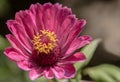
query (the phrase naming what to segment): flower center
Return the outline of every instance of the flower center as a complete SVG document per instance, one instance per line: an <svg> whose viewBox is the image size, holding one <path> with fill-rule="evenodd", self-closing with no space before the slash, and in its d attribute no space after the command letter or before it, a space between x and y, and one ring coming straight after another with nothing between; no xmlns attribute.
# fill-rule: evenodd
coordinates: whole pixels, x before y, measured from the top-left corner
<svg viewBox="0 0 120 82"><path fill-rule="evenodd" d="M43 53L48 54L49 53L56 47L57 43L57 38L55 33L51 31L47 30L40 30L40 33L36 33L38 34L34 36L33 40L33 44L35 51L36 49L38 53Z"/></svg>

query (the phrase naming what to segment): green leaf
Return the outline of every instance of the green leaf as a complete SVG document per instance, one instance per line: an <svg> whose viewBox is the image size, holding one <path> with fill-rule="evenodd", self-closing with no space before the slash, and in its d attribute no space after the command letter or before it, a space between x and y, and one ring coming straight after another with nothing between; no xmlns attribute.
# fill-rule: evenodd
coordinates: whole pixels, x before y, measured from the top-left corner
<svg viewBox="0 0 120 82"><path fill-rule="evenodd" d="M100 65L95 67L88 68L84 70L84 74L88 74L91 78L97 82L120 82L120 68L117 67L117 66L106 64L102 64L104 65Z"/></svg>
<svg viewBox="0 0 120 82"><path fill-rule="evenodd" d="M70 79L69 78L69 82L80 82L81 78L81 76L80 72L77 72L76 76L74 77L76 78Z"/></svg>
<svg viewBox="0 0 120 82"><path fill-rule="evenodd" d="M9 46L9 41L8 43L7 39L3 38L0 34L0 51L3 50L4 50L4 48L7 48L5 47Z"/></svg>
<svg viewBox="0 0 120 82"><path fill-rule="evenodd" d="M84 53L86 57L86 61L81 63L79 63L79 62L75 64L76 69L79 70L83 67L87 65L91 59L98 45L101 41L101 39L96 39L94 40L88 45L83 48L82 48L80 52L83 52Z"/></svg>
<svg viewBox="0 0 120 82"><path fill-rule="evenodd" d="M57 80L53 82L68 82L68 79L63 79L59 80L55 79Z"/></svg>
<svg viewBox="0 0 120 82"><path fill-rule="evenodd" d="M76 77L74 79L70 79L70 82L79 82L82 76L81 75L81 68L88 64L94 53L97 47L101 40L102 39L96 39L94 40L88 45L83 48L82 48L80 52L83 52L86 56L86 61L81 63L79 62L74 64L77 71Z"/></svg>

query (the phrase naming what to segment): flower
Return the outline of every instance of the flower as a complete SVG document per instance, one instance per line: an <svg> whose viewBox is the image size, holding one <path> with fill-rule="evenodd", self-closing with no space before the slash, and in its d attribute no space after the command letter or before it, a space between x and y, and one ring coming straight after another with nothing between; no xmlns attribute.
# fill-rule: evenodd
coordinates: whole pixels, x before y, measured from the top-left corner
<svg viewBox="0 0 120 82"><path fill-rule="evenodd" d="M28 10L22 11L17 12L15 16L15 20L9 20L7 21L7 25L12 34L5 35L11 44L11 46L5 49L5 50L4 54L9 58L15 62L17 63L18 67L26 71L29 71L29 75L31 80L34 80L39 77L44 76L49 79L55 78L59 79L68 78L72 78L75 76L76 72L75 68L73 65L74 63L83 61L86 59L85 55L81 52L77 52L77 50L89 43L92 41L91 37L86 35L82 36L79 36L80 32L82 31L83 27L86 23L85 19L79 20L78 20L72 12L70 8L64 7L63 8L61 4L57 3L56 4L46 3L42 5L38 3L34 4L32 4Z"/></svg>

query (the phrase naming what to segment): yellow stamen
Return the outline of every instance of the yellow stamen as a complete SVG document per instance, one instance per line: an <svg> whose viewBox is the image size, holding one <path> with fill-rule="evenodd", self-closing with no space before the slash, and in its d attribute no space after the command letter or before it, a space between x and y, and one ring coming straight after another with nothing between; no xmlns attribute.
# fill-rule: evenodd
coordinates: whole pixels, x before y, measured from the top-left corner
<svg viewBox="0 0 120 82"><path fill-rule="evenodd" d="M57 44L57 38L55 33L48 30L40 30L40 33L37 33L37 35L35 35L33 39L33 43L34 49L38 51L40 53L46 53L47 54L51 52L49 51L52 51L55 47ZM43 39L47 39L48 40L47 43L43 41L45 40ZM43 37L43 38L42 39L42 37Z"/></svg>

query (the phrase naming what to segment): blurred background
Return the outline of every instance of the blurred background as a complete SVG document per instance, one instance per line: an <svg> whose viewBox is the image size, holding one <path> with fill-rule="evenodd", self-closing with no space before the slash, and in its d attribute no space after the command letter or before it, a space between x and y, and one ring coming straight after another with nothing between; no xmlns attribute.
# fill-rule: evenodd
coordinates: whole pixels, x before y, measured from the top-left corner
<svg viewBox="0 0 120 82"><path fill-rule="evenodd" d="M102 41L97 48L91 60L87 66L86 67L96 66L102 64L110 64L120 67L120 0L0 0L0 41L6 42L5 38L5 34L6 34L10 33L6 25L6 21L10 19L14 19L15 13L19 11L20 10L24 10L29 8L31 4L37 3L38 2L42 4L46 2L56 3L57 2L58 2L64 5L62 6L67 6L71 8L74 14L80 19L86 19L87 21L87 23L82 33L82 35L91 35L94 39L99 38L103 39L102 40ZM23 72L21 69L19 69L15 63L11 61L5 56L2 53L4 49L5 48L0 48L0 82L31 82L28 77L28 73ZM82 79L87 80L91 80L89 76L87 75L88 76L83 76ZM9 45L9 44L6 43L5 45L1 44L0 45L1 46L5 47ZM39 82L39 78L38 80L34 81L35 82Z"/></svg>

